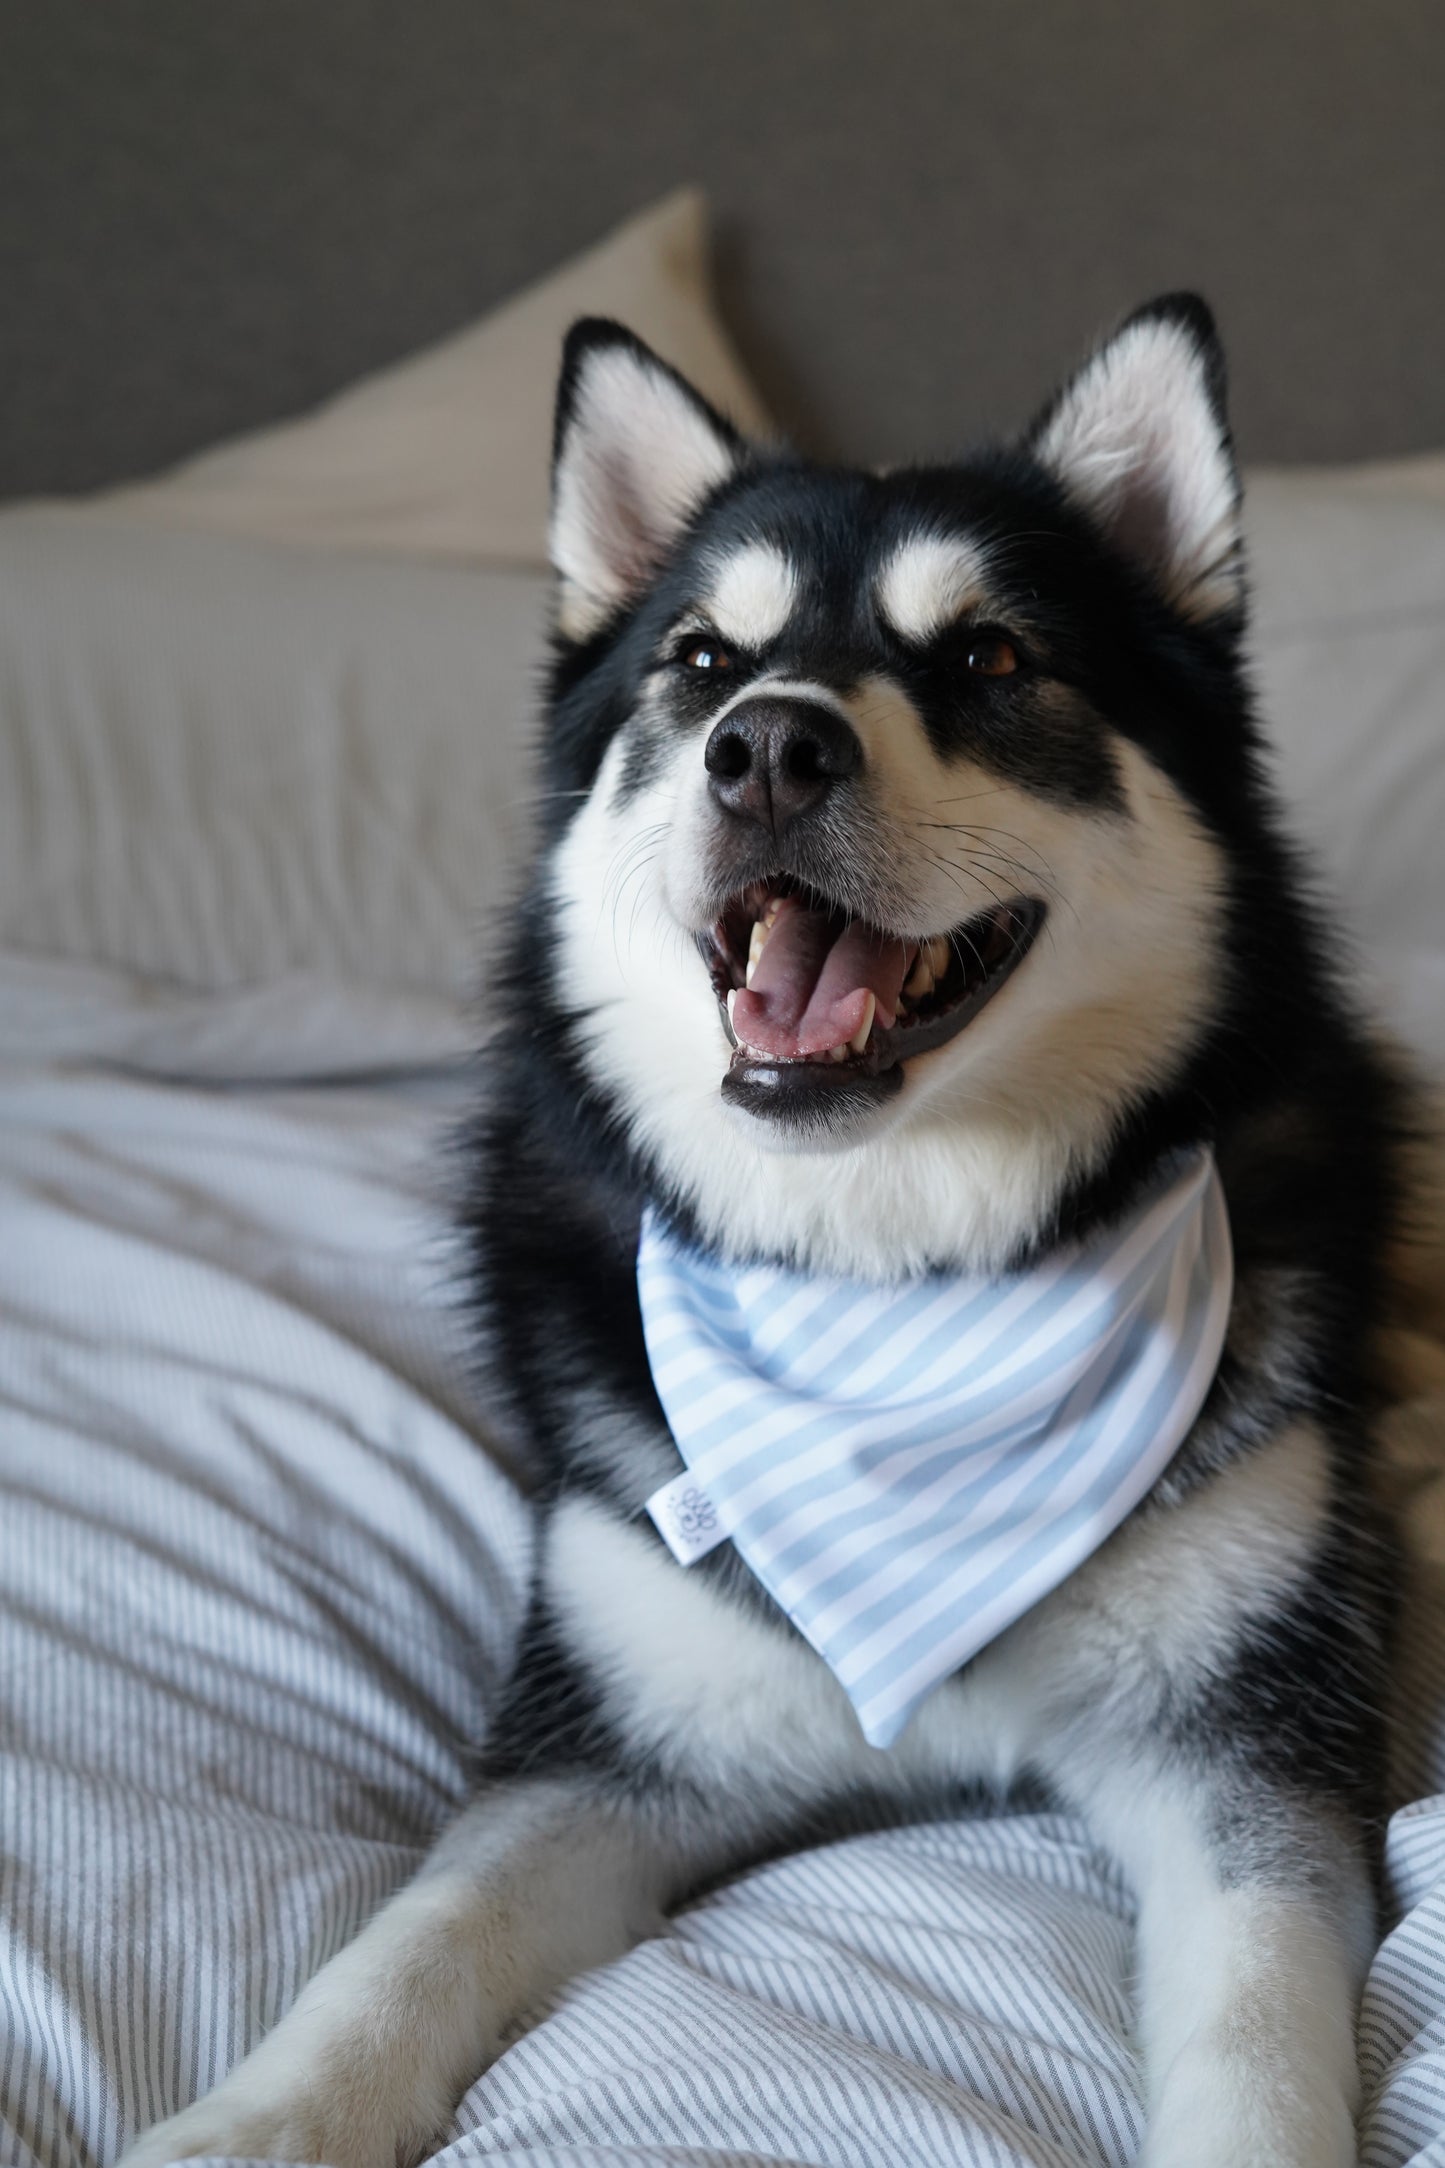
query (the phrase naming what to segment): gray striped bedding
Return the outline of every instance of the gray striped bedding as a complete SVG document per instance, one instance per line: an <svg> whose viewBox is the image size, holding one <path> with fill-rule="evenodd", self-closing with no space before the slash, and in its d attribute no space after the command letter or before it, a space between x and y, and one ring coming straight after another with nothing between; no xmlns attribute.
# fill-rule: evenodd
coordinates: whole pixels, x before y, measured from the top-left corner
<svg viewBox="0 0 1445 2168"><path fill-rule="evenodd" d="M480 1451L467 1405L434 1174L454 1092L441 1084L216 1090L40 1063L0 1069L0 2153L15 2168L88 2168L221 2076L416 1861L465 1790L467 1745L483 1733L514 1628L530 1545L526 1506L502 1441ZM1126 1889L1079 1825L1055 1813L1020 1812L865 1836L760 1868L694 1905L660 1938L555 1996L462 2103L443 2160L565 2164L967 2164L972 2168L1063 2168L1130 2161L1141 2138L1140 2078L1131 2042L1131 1911ZM1417 1610L1388 1865L1391 1920L1360 2014L1369 2168L1445 2162L1445 1643L1425 1587Z"/></svg>

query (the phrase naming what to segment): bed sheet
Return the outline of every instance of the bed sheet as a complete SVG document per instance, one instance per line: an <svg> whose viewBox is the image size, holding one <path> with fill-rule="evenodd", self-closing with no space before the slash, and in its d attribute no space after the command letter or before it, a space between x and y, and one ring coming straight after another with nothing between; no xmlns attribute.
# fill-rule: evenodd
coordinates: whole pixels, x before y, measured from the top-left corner
<svg viewBox="0 0 1445 2168"><path fill-rule="evenodd" d="M466 1790L467 1745L483 1734L518 1617L531 1533L515 1462L470 1401L437 1175L462 1084L452 1078L228 1087L32 1058L0 1071L0 2161L22 2168L87 2168L113 2158L125 2136L214 2083L414 1864ZM443 2160L543 2164L792 2162L847 2168L913 2163L1062 2168L1130 2161L1143 2127L1130 2009L1131 1911L1126 1889L1080 1825L1053 1813L1017 1813L870 1835L764 1866L685 1911L664 1935L558 1994L462 2103ZM1420 1613L1390 1859L1394 1926L1373 1971L1360 2026L1370 2103L1362 2145L1369 2168L1445 2162L1445 1777L1439 1615Z"/></svg>

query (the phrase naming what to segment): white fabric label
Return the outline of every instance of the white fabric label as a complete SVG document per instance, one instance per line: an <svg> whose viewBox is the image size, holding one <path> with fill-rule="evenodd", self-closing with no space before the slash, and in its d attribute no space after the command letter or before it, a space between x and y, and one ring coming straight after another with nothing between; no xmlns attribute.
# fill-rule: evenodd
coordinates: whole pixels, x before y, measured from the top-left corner
<svg viewBox="0 0 1445 2168"><path fill-rule="evenodd" d="M659 1489L647 1500L647 1510L675 1558L685 1567L702 1558L726 1538L715 1504L695 1474L686 1469Z"/></svg>

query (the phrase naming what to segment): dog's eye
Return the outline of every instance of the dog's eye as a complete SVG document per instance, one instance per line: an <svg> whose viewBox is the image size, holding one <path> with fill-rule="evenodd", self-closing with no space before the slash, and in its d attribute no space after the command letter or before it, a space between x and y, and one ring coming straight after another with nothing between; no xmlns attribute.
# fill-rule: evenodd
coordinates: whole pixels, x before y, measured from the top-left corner
<svg viewBox="0 0 1445 2168"><path fill-rule="evenodd" d="M700 671L726 671L732 668L732 657L716 640L700 639L692 642L684 649L681 659L685 667Z"/></svg>
<svg viewBox="0 0 1445 2168"><path fill-rule="evenodd" d="M972 640L967 653L967 668L974 673L991 677L999 677L1013 674L1018 668L1017 652L1011 642L1001 636L982 636Z"/></svg>

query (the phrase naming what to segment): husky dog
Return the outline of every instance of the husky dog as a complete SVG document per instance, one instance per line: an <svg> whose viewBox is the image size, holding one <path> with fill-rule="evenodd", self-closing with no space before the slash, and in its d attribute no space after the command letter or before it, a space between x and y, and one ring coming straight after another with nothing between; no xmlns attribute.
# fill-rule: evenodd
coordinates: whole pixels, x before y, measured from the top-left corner
<svg viewBox="0 0 1445 2168"><path fill-rule="evenodd" d="M1343 2168L1354 2159L1355 2001L1372 1941L1393 1555L1371 1483L1376 1334L1398 1208L1403 1089L1349 1008L1265 783L1241 649L1247 603L1221 353L1205 306L1171 295L1135 314L1068 382L1021 441L953 464L873 475L747 444L672 371L616 324L581 322L568 338L557 411L551 544L559 586L546 744L547 832L515 932L466 1219L491 1366L546 1469L537 1584L509 1695L486 1749L478 1795L426 1864L215 2093L138 2143L134 2168L208 2152L385 2168L423 2156L521 2013L564 1978L617 1956L701 1885L783 1845L1034 1781L1086 1818L1135 1887L1151 2168ZM1223 1353L1193 1425L1151 1490L1082 1564L933 1690L887 1752L867 1744L843 1687L728 1542L685 1570L643 1508L683 1467L648 1367L636 1268L645 1211L702 1258L888 1287L926 1275L1017 1273L1120 1222L1172 1154L1209 1149L1228 1204L1235 1272Z"/></svg>

